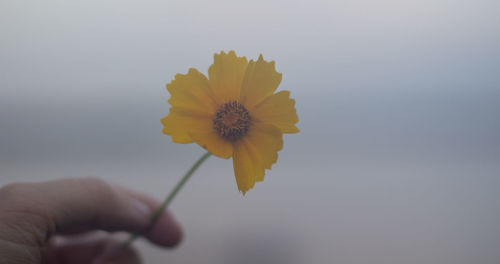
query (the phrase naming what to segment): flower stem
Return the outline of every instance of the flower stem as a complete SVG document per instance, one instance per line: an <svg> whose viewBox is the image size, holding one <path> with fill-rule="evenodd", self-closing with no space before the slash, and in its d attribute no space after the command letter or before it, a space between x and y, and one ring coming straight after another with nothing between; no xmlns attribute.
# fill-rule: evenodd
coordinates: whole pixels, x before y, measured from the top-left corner
<svg viewBox="0 0 500 264"><path fill-rule="evenodd" d="M154 213L147 227L143 231L133 234L125 241L121 245L122 248L128 247L133 241L135 241L138 237L147 232L155 225L157 221L164 211L172 201L183 186L187 182L191 176L205 160L211 156L211 152L206 152L203 156L199 158L196 162L183 177L177 184L167 197L162 204Z"/></svg>

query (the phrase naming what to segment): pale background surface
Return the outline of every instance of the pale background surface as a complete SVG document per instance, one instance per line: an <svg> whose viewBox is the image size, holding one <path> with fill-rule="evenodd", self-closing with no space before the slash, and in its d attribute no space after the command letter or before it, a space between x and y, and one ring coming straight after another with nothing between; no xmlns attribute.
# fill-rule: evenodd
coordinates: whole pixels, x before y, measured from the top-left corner
<svg viewBox="0 0 500 264"><path fill-rule="evenodd" d="M163 251L141 241L140 246L147 263L434 263L438 264L500 263L500 55L500 2L492 0L466 1L427 0L421 1L165 1L2 1L0 5L0 185L11 182L95 175L163 198L179 178L203 152L197 145L175 145L161 131L160 119L168 113L167 94L164 86L176 74L194 67L205 73L215 51L235 49L238 54L256 59L261 52L265 58L275 60L284 77L280 89L291 90L297 104L301 134L285 136L285 146L276 165L259 184L244 197L238 194L230 161L211 158L180 194L171 208L185 228L185 242L175 251Z"/></svg>

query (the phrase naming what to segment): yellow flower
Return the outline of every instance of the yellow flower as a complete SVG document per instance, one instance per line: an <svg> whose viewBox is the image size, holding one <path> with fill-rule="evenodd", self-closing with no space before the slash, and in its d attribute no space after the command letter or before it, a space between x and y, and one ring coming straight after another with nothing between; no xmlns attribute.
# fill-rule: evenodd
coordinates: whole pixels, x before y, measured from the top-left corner
<svg viewBox="0 0 500 264"><path fill-rule="evenodd" d="M177 74L174 79L166 87L171 96L169 100L171 106L169 114L161 120L164 126L163 133L171 136L174 143L197 143L211 153L222 158L233 158L233 165L238 188L243 194L254 186L254 182L264 180L265 169L270 169L277 160L278 156L277 152L282 149L283 144L282 133L296 133L300 130L294 125L299 121L295 109L295 101L289 97L290 91L275 92L281 81L282 75L276 71L274 61L265 62L261 54L257 61L247 61L246 57L237 57L233 50L228 53L223 52L214 55L214 62L209 68L207 77L192 67L187 74Z"/></svg>

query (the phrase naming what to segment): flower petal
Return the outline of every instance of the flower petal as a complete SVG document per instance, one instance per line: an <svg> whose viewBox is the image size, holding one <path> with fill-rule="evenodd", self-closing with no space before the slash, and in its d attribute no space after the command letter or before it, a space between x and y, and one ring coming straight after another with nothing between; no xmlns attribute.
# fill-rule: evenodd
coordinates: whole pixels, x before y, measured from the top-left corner
<svg viewBox="0 0 500 264"><path fill-rule="evenodd" d="M251 145L255 148L255 153L261 157L263 165L265 169L271 169L272 165L277 162L278 156L277 152L283 148L283 139L281 130L275 126L263 123L254 123L251 128L245 140ZM263 179L258 178L257 181L262 181Z"/></svg>
<svg viewBox="0 0 500 264"><path fill-rule="evenodd" d="M202 112L215 113L216 107L215 100L213 99L213 95L210 89L208 79L201 73L195 69L191 68L187 74L177 74L174 80L165 86L171 95L169 101L172 107L179 107Z"/></svg>
<svg viewBox="0 0 500 264"><path fill-rule="evenodd" d="M264 123L273 125L279 128L284 133L296 133L300 131L295 125L298 121L298 119L295 108L295 100L290 98L289 99L290 93L289 91L281 91L271 96L270 96L254 107L251 111L251 115L253 120Z"/></svg>
<svg viewBox="0 0 500 264"><path fill-rule="evenodd" d="M247 136L240 140L234 143L233 162L234 170L238 188L243 194L254 186L255 182L264 180L265 173L265 169L271 169L271 167L277 160L278 156L277 152L282 149L283 144L282 137L282 132L277 128L271 125L265 124L255 124Z"/></svg>
<svg viewBox="0 0 500 264"><path fill-rule="evenodd" d="M206 149L211 153L222 158L230 158L233 152L231 143L220 138L213 128L212 117L209 115L203 115L198 112L177 107L172 107L168 116L162 119L164 126L163 133L173 136L172 137L173 142L180 143L188 143L197 142L202 147Z"/></svg>
<svg viewBox="0 0 500 264"><path fill-rule="evenodd" d="M210 86L213 92L218 105L239 99L240 92L244 76L248 63L246 57L237 57L233 50L226 54L223 50L220 54L214 54L214 63L209 68L208 73Z"/></svg>
<svg viewBox="0 0 500 264"><path fill-rule="evenodd" d="M223 158L230 158L233 154L233 144L223 139L212 129L211 130L197 131L191 133L192 138L194 138L199 145L214 155Z"/></svg>
<svg viewBox="0 0 500 264"><path fill-rule="evenodd" d="M192 131L199 131L203 129L212 123L210 115L201 113L196 111L183 108L175 107L171 107L169 115L165 117L160 121L164 124L163 133L172 136L172 141L178 143L191 143L196 140L190 135Z"/></svg>
<svg viewBox="0 0 500 264"><path fill-rule="evenodd" d="M264 168L258 161L257 157L252 153L252 149L245 140L239 140L233 144L233 164L235 176L238 188L244 195L247 191L253 187L256 180L256 175L265 173Z"/></svg>
<svg viewBox="0 0 500 264"><path fill-rule="evenodd" d="M245 76L240 94L241 102L248 109L252 109L257 104L268 96L272 95L279 85L282 79L282 74L277 72L275 69L275 61L268 62L264 61L263 57L261 54L256 62L252 60L250 61L246 70Z"/></svg>

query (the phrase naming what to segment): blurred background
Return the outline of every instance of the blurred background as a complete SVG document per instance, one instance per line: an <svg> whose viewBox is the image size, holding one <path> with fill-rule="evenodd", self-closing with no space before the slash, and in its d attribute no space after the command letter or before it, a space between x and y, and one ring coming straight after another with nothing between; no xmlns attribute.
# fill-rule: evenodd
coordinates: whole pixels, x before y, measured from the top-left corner
<svg viewBox="0 0 500 264"><path fill-rule="evenodd" d="M261 52L266 60L274 60L283 77L280 89L290 90L297 103L301 133L287 136L278 162L260 183L244 197L238 193L230 160L210 158L194 176L170 207L185 229L185 240L179 248L168 252L142 241L138 245L147 263L437 263L441 264L500 263L500 2L492 0L461 1L457 0L399 1L395 0L225 1L124 1L106 0L68 1L0 0L0 184L94 175L163 198L203 151L196 145L175 144L163 134L160 119L168 114L168 94L164 86L178 73L186 73L190 66L206 73L215 52L233 50L239 55L255 60Z"/></svg>

